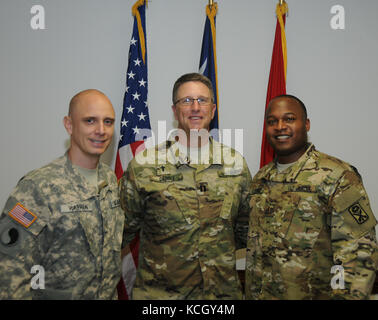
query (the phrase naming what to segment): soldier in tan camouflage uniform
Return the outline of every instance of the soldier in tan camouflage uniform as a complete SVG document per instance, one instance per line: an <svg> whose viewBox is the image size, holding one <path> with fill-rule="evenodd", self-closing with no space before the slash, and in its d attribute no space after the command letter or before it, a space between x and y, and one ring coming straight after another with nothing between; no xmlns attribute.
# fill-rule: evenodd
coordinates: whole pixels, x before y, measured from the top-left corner
<svg viewBox="0 0 378 320"><path fill-rule="evenodd" d="M247 249L246 284L246 299L367 299L374 283L376 267L377 249L375 230L376 221L360 176L355 168L340 160L320 152L307 143L307 132L310 126L305 107L298 98L291 96L281 96L271 100L266 113L266 131L267 137L277 156L275 160L264 167L253 178L250 200L251 209Z"/></svg>
<svg viewBox="0 0 378 320"><path fill-rule="evenodd" d="M246 246L249 213L247 199L251 178L245 159L236 151L223 145L209 137L209 124L214 115L215 107L211 82L205 77L199 74L186 74L176 81L173 92L173 111L179 127L176 136L152 149L139 153L130 163L120 183L121 206L126 212L126 227L124 237L125 243L130 242L139 230L140 235L139 262L136 281L132 295L132 299L240 299L242 295L241 287L236 268L235 250ZM195 137L189 135L201 131L203 138L198 145Z"/></svg>
<svg viewBox="0 0 378 320"><path fill-rule="evenodd" d="M120 278L120 253L124 220L124 216L120 207L117 180L112 170L107 166L99 162L100 155L104 152L110 143L114 132L114 110L108 98L97 90L87 90L78 94L71 100L69 115L65 117L64 124L71 137L71 145L66 155L37 170L32 171L22 178L8 199L0 217L0 299L109 299L116 298L116 286Z"/></svg>

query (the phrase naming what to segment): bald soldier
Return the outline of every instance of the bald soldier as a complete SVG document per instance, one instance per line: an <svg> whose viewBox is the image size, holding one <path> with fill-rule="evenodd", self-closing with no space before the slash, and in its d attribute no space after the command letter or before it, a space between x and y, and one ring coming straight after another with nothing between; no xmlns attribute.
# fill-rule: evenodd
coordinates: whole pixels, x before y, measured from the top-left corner
<svg viewBox="0 0 378 320"><path fill-rule="evenodd" d="M120 207L117 181L113 171L99 160L111 142L114 130L115 115L111 102L104 94L96 90L85 90L74 96L70 103L68 116L64 117L64 125L71 138L70 147L66 154L40 169L31 171L20 180L8 199L0 217L0 299L109 299L116 298L116 285L120 278L120 253L124 216Z"/></svg>
<svg viewBox="0 0 378 320"><path fill-rule="evenodd" d="M307 133L311 127L304 104L295 96L285 95L274 98L269 104L266 113L266 136L276 155L275 160L263 167L253 178L250 202L251 209L247 248L246 287L246 299L367 299L373 287L376 272L377 246L375 231L376 221L360 176L356 169L345 162L316 150L314 145L307 143Z"/></svg>

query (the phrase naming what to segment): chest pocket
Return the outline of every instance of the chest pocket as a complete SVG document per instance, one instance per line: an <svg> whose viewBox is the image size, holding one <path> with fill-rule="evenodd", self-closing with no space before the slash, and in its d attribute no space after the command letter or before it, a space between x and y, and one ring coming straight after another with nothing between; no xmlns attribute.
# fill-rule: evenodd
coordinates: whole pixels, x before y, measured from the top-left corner
<svg viewBox="0 0 378 320"><path fill-rule="evenodd" d="M327 206L319 198L314 186L308 185L310 186L303 185L305 186L295 186L291 189L291 193L296 200L296 205L294 209L291 224L286 237L295 251L297 248L303 252L305 256L310 253L322 229L326 226L327 212Z"/></svg>
<svg viewBox="0 0 378 320"><path fill-rule="evenodd" d="M293 216L295 215L298 205L300 199L298 195L287 190L285 190L280 194L273 193L269 199L267 199L267 207L268 209L265 213L265 224L271 226L280 238L285 238L290 227L292 222Z"/></svg>
<svg viewBox="0 0 378 320"><path fill-rule="evenodd" d="M305 255L310 253L315 243L324 224L326 209L318 198L318 196L313 186L278 185L272 187L269 196L265 199L266 203L263 206L266 210L259 215L260 222L265 233L264 241L268 241L267 245L272 244L277 248L286 249L289 247L294 251L298 250L305 253Z"/></svg>
<svg viewBox="0 0 378 320"><path fill-rule="evenodd" d="M120 204L119 194L116 188L107 191L105 197L101 203L102 207L101 213L103 221L103 234L102 257L103 267L104 273L108 279L115 276L121 272L121 252L122 238L124 226L125 216Z"/></svg>
<svg viewBox="0 0 378 320"><path fill-rule="evenodd" d="M221 184L224 189L224 195L222 195L222 208L220 214L220 218L228 220L234 218L238 213L239 206L241 198L241 190L242 168L224 168L218 172L218 176L221 180Z"/></svg>
<svg viewBox="0 0 378 320"><path fill-rule="evenodd" d="M287 246L287 242L286 237L290 229L295 212L299 202L299 198L296 194L291 192L287 187L281 185L270 185L269 192L262 187L258 187L253 190L250 198L251 214L251 219L250 226L252 234L256 234L257 230L261 235L262 247L267 255L275 255L275 249L285 249Z"/></svg>
<svg viewBox="0 0 378 320"><path fill-rule="evenodd" d="M100 253L100 247L101 235L100 231L102 224L102 222L98 214L98 210L95 209L95 201L86 200L78 202L65 204L60 205L60 211L61 215L59 221L57 222L58 226L67 229L64 231L68 232L80 226L82 230L89 245L90 249L94 256L98 256ZM80 235L80 230L77 230L76 237ZM76 241L80 241L78 238Z"/></svg>
<svg viewBox="0 0 378 320"><path fill-rule="evenodd" d="M109 246L116 251L120 251L121 249L122 236L124 227L124 223L125 217L122 209L121 209L119 196L117 190L113 190L108 198L109 210L106 210L103 215L103 218L106 223L104 226L105 231L104 242L104 248L109 242Z"/></svg>
<svg viewBox="0 0 378 320"><path fill-rule="evenodd" d="M148 185L143 186L147 195L145 199L145 209L144 226L147 233L158 235L156 234L166 235L176 230L177 231L194 222L194 218L198 204L195 188L187 186L183 182L183 173L165 173L157 172L156 175L150 176Z"/></svg>
<svg viewBox="0 0 378 320"><path fill-rule="evenodd" d="M263 192L262 188L256 187L252 188L252 192L249 197L250 216L249 225L249 232L250 234L254 234L256 237L257 231L257 229L263 227L265 207L267 194Z"/></svg>

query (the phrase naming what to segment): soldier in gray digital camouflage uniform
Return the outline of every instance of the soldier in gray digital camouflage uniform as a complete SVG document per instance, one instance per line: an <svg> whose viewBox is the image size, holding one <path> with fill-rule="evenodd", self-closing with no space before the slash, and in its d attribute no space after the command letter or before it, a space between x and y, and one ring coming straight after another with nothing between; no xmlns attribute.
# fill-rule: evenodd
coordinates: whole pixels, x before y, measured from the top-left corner
<svg viewBox="0 0 378 320"><path fill-rule="evenodd" d="M210 80L199 74L186 74L176 81L173 91L173 111L179 127L174 137L155 147L139 153L130 163L120 183L120 191L121 205L126 214L125 244L130 242L139 230L140 234L139 261L136 281L132 295L132 299L242 299L241 285L237 274L235 254L236 249L245 247L247 234L249 213L247 199L251 178L247 165L241 154L209 137L209 124L214 115L215 108L212 86ZM198 143L196 132L202 137Z"/></svg>
<svg viewBox="0 0 378 320"><path fill-rule="evenodd" d="M71 146L65 155L39 169L30 172L21 179L7 201L0 217L0 299L110 299L117 298L116 287L120 277L120 253L124 220L124 216L120 207L117 180L112 170L106 165L99 162L100 155L106 150L111 141L114 130L114 111L111 103L105 95L96 90L84 90L71 99L69 114L64 119L64 125L71 138Z"/></svg>
<svg viewBox="0 0 378 320"><path fill-rule="evenodd" d="M266 135L277 156L275 160L262 168L253 179L250 200L251 209L247 249L246 284L246 299L367 299L373 287L377 265L377 245L375 231L376 220L371 210L368 198L360 176L354 167L338 159L317 151L314 146L307 143L307 134L310 124L304 104L296 97L286 95L277 97L270 102L266 114Z"/></svg>

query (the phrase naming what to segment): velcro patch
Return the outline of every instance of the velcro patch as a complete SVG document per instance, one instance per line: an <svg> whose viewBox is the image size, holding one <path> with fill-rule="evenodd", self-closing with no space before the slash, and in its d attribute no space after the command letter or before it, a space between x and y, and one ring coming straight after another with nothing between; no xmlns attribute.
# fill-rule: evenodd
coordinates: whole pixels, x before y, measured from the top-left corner
<svg viewBox="0 0 378 320"><path fill-rule="evenodd" d="M183 176L182 173L178 173L176 174L165 174L154 176L150 176L150 181L157 182L168 182L179 181L183 180Z"/></svg>
<svg viewBox="0 0 378 320"><path fill-rule="evenodd" d="M354 204L348 208L348 211L356 221L358 224L362 224L366 222L369 218L368 214L363 210L362 206L358 203L357 203L355 204Z"/></svg>
<svg viewBox="0 0 378 320"><path fill-rule="evenodd" d="M17 221L18 222L25 227L28 228L32 225L37 218L37 216L30 211L24 207L19 203L17 203L13 209L8 213L10 217Z"/></svg>

